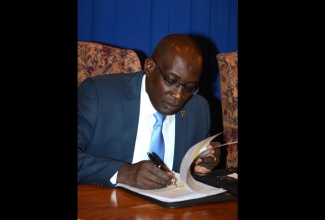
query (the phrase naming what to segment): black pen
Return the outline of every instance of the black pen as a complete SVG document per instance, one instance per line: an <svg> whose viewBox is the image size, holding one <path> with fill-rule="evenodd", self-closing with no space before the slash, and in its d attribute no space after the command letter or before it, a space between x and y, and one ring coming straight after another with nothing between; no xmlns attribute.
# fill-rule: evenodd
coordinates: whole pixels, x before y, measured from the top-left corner
<svg viewBox="0 0 325 220"><path fill-rule="evenodd" d="M150 159L155 165L157 167L166 172L171 172L165 163L161 160L157 154L153 152L152 154L149 152L147 152L147 154ZM177 186L175 182L171 182L171 184L175 185L176 186Z"/></svg>
<svg viewBox="0 0 325 220"><path fill-rule="evenodd" d="M150 152L147 152L147 154L152 162L153 162L155 166L161 169L162 169L162 164L157 160L156 159Z"/></svg>
<svg viewBox="0 0 325 220"><path fill-rule="evenodd" d="M161 169L166 172L171 172L167 166L160 158L155 152L152 152L152 155L159 164Z"/></svg>

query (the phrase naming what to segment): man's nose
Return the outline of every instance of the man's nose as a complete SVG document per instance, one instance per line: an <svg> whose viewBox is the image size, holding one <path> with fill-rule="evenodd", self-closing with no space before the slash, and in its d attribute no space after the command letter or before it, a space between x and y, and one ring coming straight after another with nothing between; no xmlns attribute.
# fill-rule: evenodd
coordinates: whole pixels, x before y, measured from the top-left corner
<svg viewBox="0 0 325 220"><path fill-rule="evenodd" d="M176 98L180 99L184 97L185 93L185 86L181 85L182 84L178 84L174 86L173 91L173 96Z"/></svg>

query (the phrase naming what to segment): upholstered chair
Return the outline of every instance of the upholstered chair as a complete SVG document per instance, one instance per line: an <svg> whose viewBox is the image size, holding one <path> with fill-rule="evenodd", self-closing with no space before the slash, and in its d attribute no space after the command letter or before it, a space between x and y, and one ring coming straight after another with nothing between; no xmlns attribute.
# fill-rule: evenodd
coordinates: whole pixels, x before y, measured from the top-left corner
<svg viewBox="0 0 325 220"><path fill-rule="evenodd" d="M77 53L78 57L78 86L85 79L92 76L105 74L126 73L133 73L142 70L141 64L140 60L138 56L133 50L114 47L107 45L99 43L92 42L78 41L78 49Z"/></svg>
<svg viewBox="0 0 325 220"><path fill-rule="evenodd" d="M221 103L222 105L222 113L224 133L224 142L234 142L238 141L238 51L234 51L236 52L232 52L217 54L216 57L218 64L220 75ZM238 145L236 144L227 145L227 150L226 167L238 167L238 154L237 150Z"/></svg>

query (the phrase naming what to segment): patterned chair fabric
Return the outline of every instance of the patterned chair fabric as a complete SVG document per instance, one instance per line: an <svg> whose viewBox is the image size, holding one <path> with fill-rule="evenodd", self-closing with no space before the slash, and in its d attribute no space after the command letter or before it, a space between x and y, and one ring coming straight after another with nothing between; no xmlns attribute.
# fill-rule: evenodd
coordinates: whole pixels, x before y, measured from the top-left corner
<svg viewBox="0 0 325 220"><path fill-rule="evenodd" d="M124 49L110 46L99 43L92 42L78 41L78 52L77 50L78 58L78 87L84 79L94 76L105 74L128 73L133 73L142 70L141 63L139 58L137 54L132 50L128 49Z"/></svg>
<svg viewBox="0 0 325 220"><path fill-rule="evenodd" d="M221 97L222 111L224 134L223 132L225 142L231 142L238 141L238 51L233 52L225 53L216 55L217 60L220 73L220 81ZM237 144L232 144L227 146L227 152L226 167L238 167L238 154L237 150L238 148Z"/></svg>

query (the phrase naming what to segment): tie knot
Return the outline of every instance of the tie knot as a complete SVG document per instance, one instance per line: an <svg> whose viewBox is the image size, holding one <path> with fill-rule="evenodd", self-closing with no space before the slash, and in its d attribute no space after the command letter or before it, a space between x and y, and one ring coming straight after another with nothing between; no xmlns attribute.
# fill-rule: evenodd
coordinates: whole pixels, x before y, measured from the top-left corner
<svg viewBox="0 0 325 220"><path fill-rule="evenodd" d="M156 123L162 123L164 120L166 116L166 115L161 114L158 112L157 111L154 115L154 116L156 119Z"/></svg>

